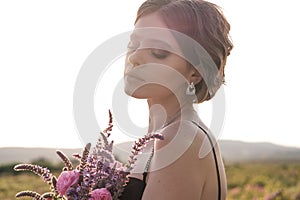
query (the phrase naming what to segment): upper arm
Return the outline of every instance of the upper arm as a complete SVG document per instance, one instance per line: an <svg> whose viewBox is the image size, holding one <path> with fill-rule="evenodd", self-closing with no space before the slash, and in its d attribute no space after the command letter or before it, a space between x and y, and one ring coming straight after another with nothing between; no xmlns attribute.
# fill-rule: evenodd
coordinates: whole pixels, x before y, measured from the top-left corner
<svg viewBox="0 0 300 200"><path fill-rule="evenodd" d="M145 200L151 199L162 200L200 199L206 178L205 168L209 167L206 159L199 159L199 150L206 136L197 127L192 125L188 122L184 122L179 125L182 127L176 127L176 125L167 129L163 133L165 139L161 141L157 141L155 147L155 153L151 165L151 172L149 176L143 198Z"/></svg>

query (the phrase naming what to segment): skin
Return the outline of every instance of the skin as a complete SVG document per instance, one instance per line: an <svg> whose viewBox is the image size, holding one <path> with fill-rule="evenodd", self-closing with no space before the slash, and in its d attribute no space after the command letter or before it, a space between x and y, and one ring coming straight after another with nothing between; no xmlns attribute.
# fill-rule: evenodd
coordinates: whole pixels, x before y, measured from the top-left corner
<svg viewBox="0 0 300 200"><path fill-rule="evenodd" d="M164 140L158 140L154 142L154 148L155 152L151 162L150 171L147 177L147 185L144 192L143 200L177 200L187 199L191 200L208 199L217 199L217 178L213 154L211 150L206 150L205 156L199 158L199 152L201 148L210 146L206 136L192 121L196 122L205 128L194 109L192 101L188 100L185 94L186 84L192 82L196 84L202 80L202 78L196 69L188 64L187 61L180 56L173 53L153 48L147 48L149 41L144 33L139 35L134 35L131 40L126 60L125 79L125 92L135 98L147 99L149 110L149 133L158 130L164 136ZM150 27L163 28L168 28L157 13L153 13L142 17L138 20L135 26L135 31L141 29ZM215 146L221 177L221 183L222 199L225 199L226 193L226 177L218 145L216 142ZM163 41L167 41L169 45L178 50L178 45L173 37L167 32L164 34L159 34L159 38ZM160 80L173 85L176 90L168 89L167 85L157 84ZM131 176L142 179L141 173L136 173ZM180 141L179 146L173 145L173 141ZM164 71L164 66L168 66L171 71ZM142 65L153 63L143 69ZM175 154L177 149L182 149L179 154ZM171 123L161 129L159 129L167 123ZM173 72L177 72L178 76L174 76ZM164 163L168 160L167 164Z"/></svg>

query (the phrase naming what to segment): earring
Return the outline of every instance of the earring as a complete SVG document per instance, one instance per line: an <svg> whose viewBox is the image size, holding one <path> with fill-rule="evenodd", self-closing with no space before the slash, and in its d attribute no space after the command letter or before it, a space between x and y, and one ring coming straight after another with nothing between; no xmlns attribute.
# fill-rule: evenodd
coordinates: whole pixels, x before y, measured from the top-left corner
<svg viewBox="0 0 300 200"><path fill-rule="evenodd" d="M186 90L186 95L190 95L189 96L195 95L195 91L196 93L195 88L195 87L193 82L192 81L189 85L188 83L188 86Z"/></svg>

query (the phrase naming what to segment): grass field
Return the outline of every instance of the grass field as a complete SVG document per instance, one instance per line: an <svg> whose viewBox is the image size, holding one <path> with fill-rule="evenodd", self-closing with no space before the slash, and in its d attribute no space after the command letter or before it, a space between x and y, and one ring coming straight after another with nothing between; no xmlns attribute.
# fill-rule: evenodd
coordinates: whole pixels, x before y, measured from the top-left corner
<svg viewBox="0 0 300 200"><path fill-rule="evenodd" d="M236 164L226 165L226 169L228 186L228 193L227 200L269 200L273 199L280 200L300 200L300 163L270 163L266 164L252 163L250 164ZM12 200L17 192L24 190L33 190L40 193L46 192L49 188L47 184L42 181L41 178L29 172L19 172L18 175L0 174L0 200Z"/></svg>
<svg viewBox="0 0 300 200"><path fill-rule="evenodd" d="M273 163L263 164L255 163L253 164L243 164L227 165L226 168L227 179L228 195L227 199L242 200L242 199L249 200L269 200L273 199L280 200L300 200L300 163Z"/></svg>

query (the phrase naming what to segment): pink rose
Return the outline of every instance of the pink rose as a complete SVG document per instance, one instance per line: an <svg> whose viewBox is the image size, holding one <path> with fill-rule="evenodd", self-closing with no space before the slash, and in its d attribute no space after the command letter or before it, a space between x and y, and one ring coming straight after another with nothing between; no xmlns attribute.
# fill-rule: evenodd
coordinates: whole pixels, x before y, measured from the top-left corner
<svg viewBox="0 0 300 200"><path fill-rule="evenodd" d="M92 194L90 199L88 200L112 200L112 197L110 192L105 188L100 188L102 189L96 189L92 191Z"/></svg>
<svg viewBox="0 0 300 200"><path fill-rule="evenodd" d="M79 178L80 175L78 171L74 170L72 171L63 171L58 178L56 186L57 188L57 190L62 197L70 187L78 182Z"/></svg>

